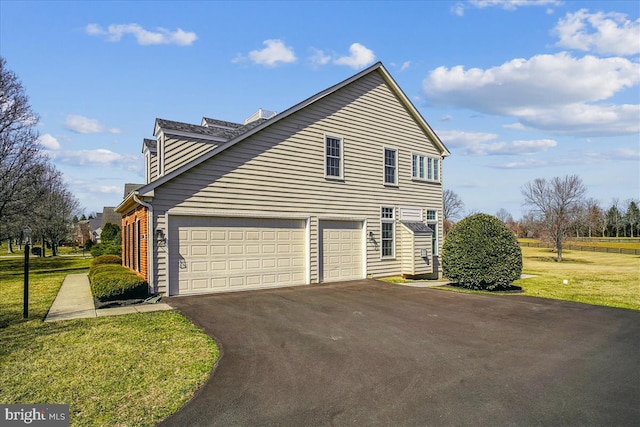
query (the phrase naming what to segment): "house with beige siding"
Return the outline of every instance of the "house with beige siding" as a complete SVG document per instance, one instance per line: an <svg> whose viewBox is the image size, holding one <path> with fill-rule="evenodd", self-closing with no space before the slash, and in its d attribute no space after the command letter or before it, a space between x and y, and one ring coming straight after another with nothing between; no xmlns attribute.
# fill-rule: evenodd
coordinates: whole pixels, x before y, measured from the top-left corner
<svg viewBox="0 0 640 427"><path fill-rule="evenodd" d="M153 138L142 141L147 182L129 193L116 209L123 217L123 264L147 278L154 291L167 295L185 295L333 282L373 277L404 276L438 278L441 273L439 258L442 245L443 159L451 154L381 63L376 64L278 114L262 109L241 124L203 117L199 125L156 119Z"/></svg>

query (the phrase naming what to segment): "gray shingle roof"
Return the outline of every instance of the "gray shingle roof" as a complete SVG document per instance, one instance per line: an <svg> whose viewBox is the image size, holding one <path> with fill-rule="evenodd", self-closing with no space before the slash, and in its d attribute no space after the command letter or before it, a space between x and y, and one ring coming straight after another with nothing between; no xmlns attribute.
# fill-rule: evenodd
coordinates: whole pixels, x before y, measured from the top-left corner
<svg viewBox="0 0 640 427"><path fill-rule="evenodd" d="M172 130L216 137L228 140L232 139L250 130L268 120L269 119L259 119L245 125L206 118L202 118L205 120L226 125L230 125L234 129L225 129L218 127L212 127L204 126L172 121L158 118L156 122L159 127L168 133Z"/></svg>
<svg viewBox="0 0 640 427"><path fill-rule="evenodd" d="M406 221L401 221L403 225L404 225L410 230L415 233L423 233L432 234L432 231L430 227L426 224L422 222Z"/></svg>
<svg viewBox="0 0 640 427"><path fill-rule="evenodd" d="M171 130L216 137L220 137L222 130L218 128L211 128L203 126L168 120L157 118L156 122L159 127L166 131L171 131Z"/></svg>
<svg viewBox="0 0 640 427"><path fill-rule="evenodd" d="M126 198L131 192L136 190L144 185L145 184L125 183L124 190L124 194L123 198Z"/></svg>
<svg viewBox="0 0 640 427"><path fill-rule="evenodd" d="M157 149L157 140L153 139L144 138L143 143L150 151L155 152Z"/></svg>
<svg viewBox="0 0 640 427"><path fill-rule="evenodd" d="M120 226L121 224L122 215L116 212L115 211L115 207L104 207L102 217L102 228L107 223L112 223Z"/></svg>
<svg viewBox="0 0 640 427"><path fill-rule="evenodd" d="M222 127L237 128L241 126L242 126L242 124L215 119L204 117L203 116L202 122L203 126L208 127Z"/></svg>

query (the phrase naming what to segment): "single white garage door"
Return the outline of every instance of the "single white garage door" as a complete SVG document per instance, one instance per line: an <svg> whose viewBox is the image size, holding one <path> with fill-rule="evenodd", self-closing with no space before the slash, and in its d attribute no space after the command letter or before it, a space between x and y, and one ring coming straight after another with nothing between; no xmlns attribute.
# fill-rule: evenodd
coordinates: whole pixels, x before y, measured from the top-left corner
<svg viewBox="0 0 640 427"><path fill-rule="evenodd" d="M364 277L363 268L363 241L362 233L363 231L362 222L358 221L337 221L321 220L319 224L320 250L320 282L329 282L360 279Z"/></svg>
<svg viewBox="0 0 640 427"><path fill-rule="evenodd" d="M169 221L170 233L170 249L169 272L171 288L171 294L194 294L297 285L306 283L305 220L238 218L190 217L171 216ZM171 244L177 240L179 244Z"/></svg>

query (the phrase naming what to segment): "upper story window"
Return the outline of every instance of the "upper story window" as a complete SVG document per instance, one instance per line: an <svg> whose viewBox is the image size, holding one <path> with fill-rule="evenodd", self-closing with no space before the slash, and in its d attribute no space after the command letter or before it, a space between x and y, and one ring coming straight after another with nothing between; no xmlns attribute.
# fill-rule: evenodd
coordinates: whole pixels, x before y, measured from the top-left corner
<svg viewBox="0 0 640 427"><path fill-rule="evenodd" d="M384 148L384 183L387 184L398 185L398 153L396 149L388 148Z"/></svg>
<svg viewBox="0 0 640 427"><path fill-rule="evenodd" d="M343 139L337 137L325 136L325 177L343 179Z"/></svg>
<svg viewBox="0 0 640 427"><path fill-rule="evenodd" d="M412 177L415 179L419 179L440 182L440 172L441 162L440 158L427 156L420 154L412 154Z"/></svg>

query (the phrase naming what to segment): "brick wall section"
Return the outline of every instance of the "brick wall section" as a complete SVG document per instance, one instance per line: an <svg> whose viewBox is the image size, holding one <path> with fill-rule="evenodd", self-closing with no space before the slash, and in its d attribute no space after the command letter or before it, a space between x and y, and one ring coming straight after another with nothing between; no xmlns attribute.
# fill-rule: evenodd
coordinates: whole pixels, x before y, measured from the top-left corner
<svg viewBox="0 0 640 427"><path fill-rule="evenodd" d="M149 281L148 262L148 249L149 239L153 237L149 235L147 208L140 206L122 216L122 259L123 265L141 276L147 281ZM139 234L139 241L136 239Z"/></svg>

